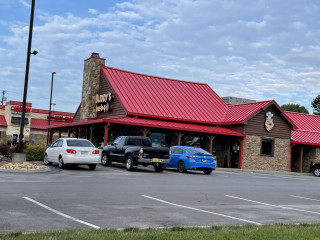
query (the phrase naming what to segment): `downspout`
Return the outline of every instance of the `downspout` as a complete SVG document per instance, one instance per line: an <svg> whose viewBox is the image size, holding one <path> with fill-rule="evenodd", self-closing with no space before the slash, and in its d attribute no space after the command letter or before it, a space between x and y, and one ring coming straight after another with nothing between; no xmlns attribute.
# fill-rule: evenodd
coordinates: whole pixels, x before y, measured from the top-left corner
<svg viewBox="0 0 320 240"><path fill-rule="evenodd" d="M240 146L240 154L239 165L239 169L242 169L242 165L243 151L243 143L245 139L245 137L243 137L242 139L241 137Z"/></svg>
<svg viewBox="0 0 320 240"><path fill-rule="evenodd" d="M290 145L290 152L289 167L289 172L293 171L292 170L292 148L297 144L293 143L294 144Z"/></svg>

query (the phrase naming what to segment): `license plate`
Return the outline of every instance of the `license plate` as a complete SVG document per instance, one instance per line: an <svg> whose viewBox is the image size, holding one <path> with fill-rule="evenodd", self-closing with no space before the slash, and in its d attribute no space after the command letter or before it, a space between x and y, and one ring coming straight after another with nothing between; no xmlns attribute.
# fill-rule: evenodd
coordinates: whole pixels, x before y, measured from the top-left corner
<svg viewBox="0 0 320 240"><path fill-rule="evenodd" d="M160 160L158 158L154 158L153 157L152 162L158 162Z"/></svg>
<svg viewBox="0 0 320 240"><path fill-rule="evenodd" d="M207 160L206 159L202 159L202 162L207 162Z"/></svg>
<svg viewBox="0 0 320 240"><path fill-rule="evenodd" d="M88 155L88 152L84 151L86 152L81 152L81 155Z"/></svg>

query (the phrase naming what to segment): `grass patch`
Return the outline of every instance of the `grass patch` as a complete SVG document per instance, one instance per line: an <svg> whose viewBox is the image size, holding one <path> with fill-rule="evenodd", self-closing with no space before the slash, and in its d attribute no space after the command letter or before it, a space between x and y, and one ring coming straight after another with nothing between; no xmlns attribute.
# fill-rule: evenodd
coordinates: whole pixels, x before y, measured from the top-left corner
<svg viewBox="0 0 320 240"><path fill-rule="evenodd" d="M194 227L188 228L181 227L165 228L154 228L142 229L130 227L123 230L109 229L92 230L82 229L76 229L64 231L54 231L25 233L20 232L6 233L0 233L0 240L41 240L67 240L71 239L84 240L90 239L97 240L102 240L104 239L111 240L115 239L120 240L197 240L269 240L295 240L299 239L308 240L320 240L320 223L316 223L312 224L279 224L256 226L257 225L227 226L215 226L207 228Z"/></svg>

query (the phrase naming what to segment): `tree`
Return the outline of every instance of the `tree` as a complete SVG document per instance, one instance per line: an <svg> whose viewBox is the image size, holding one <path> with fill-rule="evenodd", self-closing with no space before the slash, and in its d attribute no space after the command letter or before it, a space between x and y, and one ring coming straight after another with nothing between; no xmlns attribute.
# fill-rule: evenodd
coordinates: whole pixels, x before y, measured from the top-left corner
<svg viewBox="0 0 320 240"><path fill-rule="evenodd" d="M320 95L318 95L311 103L313 109L313 113L316 115L320 115Z"/></svg>
<svg viewBox="0 0 320 240"><path fill-rule="evenodd" d="M281 107L286 111L289 111L303 113L309 114L309 112L304 106L300 106L300 104L296 104L291 103L287 104L283 104Z"/></svg>

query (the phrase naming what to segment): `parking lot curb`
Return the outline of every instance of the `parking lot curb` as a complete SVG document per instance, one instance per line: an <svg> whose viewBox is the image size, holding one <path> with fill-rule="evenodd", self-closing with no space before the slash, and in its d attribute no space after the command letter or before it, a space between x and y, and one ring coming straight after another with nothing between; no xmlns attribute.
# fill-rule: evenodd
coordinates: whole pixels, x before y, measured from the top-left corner
<svg viewBox="0 0 320 240"><path fill-rule="evenodd" d="M280 174L285 175L302 176L311 176L314 174L310 173L306 173L294 172L276 171L257 170L244 169L230 168L216 168L216 171L235 172L233 173L251 173L268 174Z"/></svg>

